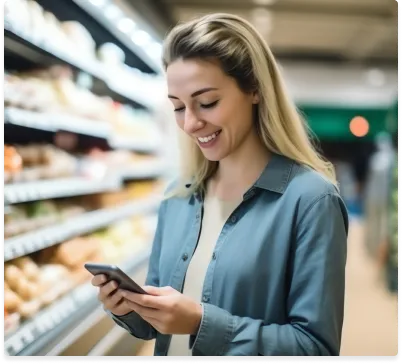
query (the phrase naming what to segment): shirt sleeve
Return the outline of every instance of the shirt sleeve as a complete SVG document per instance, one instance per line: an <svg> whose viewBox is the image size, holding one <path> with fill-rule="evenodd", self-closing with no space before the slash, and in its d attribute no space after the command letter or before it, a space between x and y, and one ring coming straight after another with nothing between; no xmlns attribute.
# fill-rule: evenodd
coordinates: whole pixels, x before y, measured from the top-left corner
<svg viewBox="0 0 402 364"><path fill-rule="evenodd" d="M203 319L193 347L193 355L207 355L211 356L228 355L298 356L303 355L317 356L322 355L339 355L344 312L345 271L347 248L348 219L346 209L340 197L335 194L325 194L314 201L308 206L295 227L295 238L289 264L288 320L286 324L267 323L257 319L236 316L223 309L211 304L204 304Z"/></svg>
<svg viewBox="0 0 402 364"><path fill-rule="evenodd" d="M140 339L149 340L156 338L157 331L139 315L134 311L122 316L117 316L108 311L106 311L117 324L127 330L132 335ZM159 262L161 247L163 226L166 206L165 208L166 201L163 201L159 209L157 227L152 247L149 263L148 272L146 280L146 285L159 287Z"/></svg>

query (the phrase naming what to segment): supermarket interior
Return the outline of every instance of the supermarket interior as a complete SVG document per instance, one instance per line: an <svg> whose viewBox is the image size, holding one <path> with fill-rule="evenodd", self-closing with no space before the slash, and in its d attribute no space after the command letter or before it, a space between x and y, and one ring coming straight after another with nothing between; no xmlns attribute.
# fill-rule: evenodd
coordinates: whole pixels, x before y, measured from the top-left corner
<svg viewBox="0 0 402 364"><path fill-rule="evenodd" d="M161 56L164 37L175 24L207 13L222 12L237 14L251 22L265 38L279 64L290 94L314 135L318 149L335 167L341 195L347 206L350 222L346 271L345 313L340 354L344 356L394 356L398 353L397 158L397 23L398 3L393 0L11 0L4 3L4 293L5 355L13 356L153 356L154 341L140 341L112 321L98 300L96 288L91 285L91 275L83 266L88 261L115 264L141 284L145 281L159 207L166 187L178 174L179 162L175 117L169 100Z"/></svg>

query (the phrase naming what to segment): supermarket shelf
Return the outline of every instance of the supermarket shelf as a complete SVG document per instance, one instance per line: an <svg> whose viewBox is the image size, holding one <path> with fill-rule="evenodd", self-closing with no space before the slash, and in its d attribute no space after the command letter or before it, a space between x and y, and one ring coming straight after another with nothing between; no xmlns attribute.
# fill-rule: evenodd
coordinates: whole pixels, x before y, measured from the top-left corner
<svg viewBox="0 0 402 364"><path fill-rule="evenodd" d="M115 137L111 137L109 140L109 144L111 148L115 149L119 149L130 150L139 152L144 153L153 153L157 152L159 147L161 143L156 139L152 141L144 140L133 140L129 138L126 138L119 136Z"/></svg>
<svg viewBox="0 0 402 364"><path fill-rule="evenodd" d="M93 6L92 2L77 0L73 0L81 9L91 17L112 35L137 57L139 61L141 61L146 68L153 72L158 73L162 72L162 67L145 52L145 48L138 45L131 41L129 37L125 35L119 30L114 22L107 18L105 14L105 10L100 7Z"/></svg>
<svg viewBox="0 0 402 364"><path fill-rule="evenodd" d="M70 55L59 50L44 42L38 42L28 34L21 32L5 20L4 29L5 50L17 55L35 64L39 64L47 66L57 64L65 64L70 66L77 70L84 72L90 75L103 83L102 92L111 95L116 101L132 103L136 106L142 105L148 108L152 108L152 101L146 99L139 93L131 92L127 92L108 80L110 74L100 62L95 60L91 61L84 61Z"/></svg>
<svg viewBox="0 0 402 364"><path fill-rule="evenodd" d="M8 184L4 185L4 204L11 204L48 199L84 195L115 190L119 189L121 185L121 179L114 176L110 178L102 180L97 180L81 177L77 177L28 182Z"/></svg>
<svg viewBox="0 0 402 364"><path fill-rule="evenodd" d="M138 163L133 167L129 167L124 170L120 172L121 178L125 180L152 179L165 175L167 171L166 163L160 162L156 162L152 163L144 162Z"/></svg>
<svg viewBox="0 0 402 364"><path fill-rule="evenodd" d="M5 123L36 129L53 132L61 130L100 138L107 139L111 133L111 129L107 122L103 121L97 121L59 113L39 112L10 107L6 107L4 110L4 117Z"/></svg>
<svg viewBox="0 0 402 364"><path fill-rule="evenodd" d="M111 125L104 121L97 121L70 115L60 113L40 112L11 107L4 108L4 119L5 123L23 127L41 130L50 132L65 131L107 140L109 146L114 149L122 149L135 151L143 153L157 153L160 144L158 138L151 141L138 140L134 140L113 135Z"/></svg>
<svg viewBox="0 0 402 364"><path fill-rule="evenodd" d="M154 211L158 208L160 202L160 198L153 197L132 202L118 207L99 210L83 214L68 220L66 222L7 239L4 242L4 256L5 262L43 249L62 242L68 239L84 234L89 233L123 219L138 214L144 214Z"/></svg>
<svg viewBox="0 0 402 364"><path fill-rule="evenodd" d="M5 338L5 350L8 355L17 356L46 355L51 350L47 349L45 353L42 351L48 346L50 342L55 341L55 345L70 332L72 333L80 323L90 316L92 320L96 320L99 315L90 315L100 306L97 300L96 289L88 282L78 287L63 297L44 309L33 318L22 325L17 331ZM151 249L149 247L119 266L131 276L143 265L148 261Z"/></svg>

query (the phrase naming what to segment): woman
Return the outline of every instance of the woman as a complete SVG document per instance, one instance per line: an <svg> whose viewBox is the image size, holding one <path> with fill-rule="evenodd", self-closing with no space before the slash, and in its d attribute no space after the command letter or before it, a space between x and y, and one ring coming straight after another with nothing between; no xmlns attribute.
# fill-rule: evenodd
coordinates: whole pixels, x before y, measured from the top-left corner
<svg viewBox="0 0 402 364"><path fill-rule="evenodd" d="M348 225L347 212L338 192L332 166L320 158L311 144L303 123L285 91L281 76L273 56L263 39L249 23L235 15L213 14L175 27L166 39L163 60L166 71L169 95L181 132L182 177L169 191L168 196L161 204L145 289L150 295L140 295L118 289L115 282L107 283L104 276L94 276L93 285L100 287L99 298L116 322L136 337L147 340L156 338L155 355L339 355L344 308L346 245Z"/></svg>

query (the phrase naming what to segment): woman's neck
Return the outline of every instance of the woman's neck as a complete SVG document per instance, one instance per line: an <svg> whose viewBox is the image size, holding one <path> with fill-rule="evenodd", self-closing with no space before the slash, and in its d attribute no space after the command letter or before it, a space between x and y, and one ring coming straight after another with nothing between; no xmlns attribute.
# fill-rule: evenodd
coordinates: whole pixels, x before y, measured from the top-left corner
<svg viewBox="0 0 402 364"><path fill-rule="evenodd" d="M255 183L263 171L270 159L271 154L261 141L256 132L252 132L237 150L219 162L218 170L210 182L211 192L217 196L225 200L242 198L243 194Z"/></svg>

